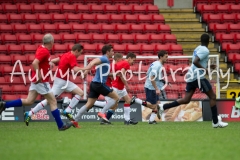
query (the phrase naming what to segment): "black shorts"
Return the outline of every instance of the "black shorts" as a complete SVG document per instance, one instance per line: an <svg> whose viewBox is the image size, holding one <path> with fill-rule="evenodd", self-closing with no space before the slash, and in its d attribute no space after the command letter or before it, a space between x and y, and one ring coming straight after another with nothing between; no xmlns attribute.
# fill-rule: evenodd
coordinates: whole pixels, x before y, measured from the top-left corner
<svg viewBox="0 0 240 160"><path fill-rule="evenodd" d="M188 92L192 90L194 90L195 92L196 88L198 88L204 93L208 92L208 91L212 90L212 87L208 80L204 78L205 79L200 79L200 83L201 85L199 88L198 84L198 80L196 80L192 82L188 82L186 86L186 92Z"/></svg>
<svg viewBox="0 0 240 160"><path fill-rule="evenodd" d="M159 101L159 97L156 93L156 90L151 90L147 88L145 88L146 100L146 101L151 103L152 104L157 104L157 101Z"/></svg>
<svg viewBox="0 0 240 160"><path fill-rule="evenodd" d="M114 90L110 88L104 83L95 82L91 82L90 85L90 91L88 97L91 98L97 98L101 95L100 94L104 96L106 96Z"/></svg>

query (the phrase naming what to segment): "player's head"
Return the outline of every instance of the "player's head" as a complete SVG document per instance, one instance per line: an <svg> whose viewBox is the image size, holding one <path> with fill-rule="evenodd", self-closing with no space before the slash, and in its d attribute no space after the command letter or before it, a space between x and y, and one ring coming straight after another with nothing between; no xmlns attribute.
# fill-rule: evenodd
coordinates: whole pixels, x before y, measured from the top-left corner
<svg viewBox="0 0 240 160"><path fill-rule="evenodd" d="M54 39L52 35L53 34L48 33L44 35L42 41L43 44L46 48L51 49L52 49L54 43Z"/></svg>
<svg viewBox="0 0 240 160"><path fill-rule="evenodd" d="M74 53L77 57L81 55L83 51L83 46L80 44L75 44L72 48L71 50L73 54Z"/></svg>
<svg viewBox="0 0 240 160"><path fill-rule="evenodd" d="M111 58L112 57L114 53L112 45L106 44L108 45L104 45L102 48L102 53L103 55L107 55Z"/></svg>
<svg viewBox="0 0 240 160"><path fill-rule="evenodd" d="M136 59L136 55L133 53L131 52L127 54L126 58L130 65L134 65L133 64Z"/></svg>
<svg viewBox="0 0 240 160"><path fill-rule="evenodd" d="M114 56L114 60L117 62L122 60L123 56L121 53L115 53Z"/></svg>
<svg viewBox="0 0 240 160"><path fill-rule="evenodd" d="M160 59L163 64L167 61L168 56L168 52L164 50L162 50L158 52L158 55L159 61Z"/></svg>
<svg viewBox="0 0 240 160"><path fill-rule="evenodd" d="M206 46L208 46L210 37L209 36L208 34L202 34L201 37L201 45Z"/></svg>

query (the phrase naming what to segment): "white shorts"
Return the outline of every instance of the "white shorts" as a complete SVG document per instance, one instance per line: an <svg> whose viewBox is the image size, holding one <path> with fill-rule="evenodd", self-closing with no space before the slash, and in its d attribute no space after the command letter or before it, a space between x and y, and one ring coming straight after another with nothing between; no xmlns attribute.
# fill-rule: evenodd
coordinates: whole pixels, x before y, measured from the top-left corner
<svg viewBox="0 0 240 160"><path fill-rule="evenodd" d="M52 92L49 82L40 83L36 84L32 82L31 82L29 90L30 91L34 90L38 92L37 93L41 94L39 95L44 95Z"/></svg>
<svg viewBox="0 0 240 160"><path fill-rule="evenodd" d="M125 88L123 90L119 90L119 89L113 87L113 90L118 94L119 98L120 99L128 94Z"/></svg>
<svg viewBox="0 0 240 160"><path fill-rule="evenodd" d="M77 85L70 81L69 80L67 85L67 81L57 77L54 80L54 82L52 88L53 93L55 97L56 97L60 95L64 92L72 92L74 89L78 87Z"/></svg>

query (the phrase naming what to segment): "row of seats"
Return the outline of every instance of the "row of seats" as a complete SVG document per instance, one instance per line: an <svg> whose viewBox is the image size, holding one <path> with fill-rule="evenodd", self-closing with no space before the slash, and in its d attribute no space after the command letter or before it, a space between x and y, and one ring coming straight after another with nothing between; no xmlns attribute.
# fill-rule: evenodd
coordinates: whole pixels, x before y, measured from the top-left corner
<svg viewBox="0 0 240 160"><path fill-rule="evenodd" d="M16 23L10 24L0 23L0 34L2 33L6 34L7 33L11 34L26 33L30 34L33 33L50 33L48 32L55 33L101 33L110 33L115 34L124 33L128 34L135 33L139 33L143 34L148 33L171 33L171 31L169 25L161 24L121 24L117 23L113 24L99 24L85 23L86 24L71 23L66 24L60 23L50 24L46 23L36 24L29 23L31 24L24 24Z"/></svg>
<svg viewBox="0 0 240 160"><path fill-rule="evenodd" d="M87 5L79 4L67 4L63 3L65 4L30 4L32 5L24 4L4 4L0 5L0 13L5 13L3 14L10 13L19 13L17 14L26 13L34 13L32 14L41 13L70 13L86 13L91 14L95 13L100 14L159 14L159 10L157 6L148 4L146 5L95 5L91 4Z"/></svg>
<svg viewBox="0 0 240 160"><path fill-rule="evenodd" d="M143 54L141 55L147 54L152 55L156 53L160 50L164 50L168 51L169 54L178 54L182 55L183 54L183 50L181 46L182 45L174 44L161 44L157 43L151 44L143 44L145 43L139 44L127 44L129 43L124 44L112 43L114 51L120 53L125 54L129 52L133 52L137 54ZM6 55L13 54L35 54L36 48L37 50L38 45L28 45L30 44L22 45L16 45L12 44L14 45L0 45L0 54L8 54ZM82 44L84 48L84 53L82 54L101 54L101 49L104 44L94 44L82 43ZM60 54L70 51L74 43L64 44L59 44L55 43L52 50L53 54L62 53ZM41 45L40 42L39 45Z"/></svg>
<svg viewBox="0 0 240 160"><path fill-rule="evenodd" d="M215 35L215 39L213 40L218 41L221 43L226 42L232 43L236 43L240 42L240 33L229 33L231 34L223 33L216 33Z"/></svg>
<svg viewBox="0 0 240 160"><path fill-rule="evenodd" d="M67 42L76 43L120 43L118 44L125 43L134 43L132 44L141 43L150 43L148 44L155 43L163 43L161 44L170 43L177 43L177 40L175 35L171 34L83 34L79 33L73 34L61 33L63 34L53 34L55 42L58 43L69 43ZM34 44L37 43L41 43L42 41L43 34L36 34L35 33L28 35L22 34L14 35L2 34L1 36L1 40L3 44L13 43L15 44L30 43Z"/></svg>
<svg viewBox="0 0 240 160"><path fill-rule="evenodd" d="M239 7L240 9L240 4L228 4L222 5L218 4L218 5L213 4L209 5L203 4L198 4L197 7L197 9L201 14L206 13L240 13Z"/></svg>
<svg viewBox="0 0 240 160"><path fill-rule="evenodd" d="M28 4L35 3L42 3L40 4L49 3L67 3L71 4L78 3L87 4L91 3L98 4L153 4L154 1L152 0L1 0L0 3L13 3L11 4L20 3L24 3Z"/></svg>
<svg viewBox="0 0 240 160"><path fill-rule="evenodd" d="M73 13L65 14L16 14L12 13L14 14L0 14L0 23L47 23L58 23L56 22L67 23L73 22L82 23L165 23L164 18L162 15L150 15L152 14L147 15L143 15L139 14L140 15L120 14L121 15L115 14L105 14L107 15L101 14L71 14Z"/></svg>
<svg viewBox="0 0 240 160"><path fill-rule="evenodd" d="M203 14L203 21L205 21L207 23L239 23L240 21L240 13L236 14L209 14L205 13L207 14ZM240 8L239 9L240 11Z"/></svg>
<svg viewBox="0 0 240 160"><path fill-rule="evenodd" d="M240 54L238 53L229 53L228 56L228 61L232 63L232 64L239 63L240 63Z"/></svg>
<svg viewBox="0 0 240 160"><path fill-rule="evenodd" d="M224 33L229 33L236 32L240 32L240 23L236 24L226 23L222 24L216 23L212 23L208 24L208 30L211 31L215 33L221 33L219 32Z"/></svg>
<svg viewBox="0 0 240 160"><path fill-rule="evenodd" d="M227 42L223 42L221 45L221 51L225 51L227 53L225 54L234 53L240 53L240 42L239 42L235 44L234 44Z"/></svg>
<svg viewBox="0 0 240 160"><path fill-rule="evenodd" d="M232 4L236 4L240 3L240 1L238 0L193 0L193 6L196 6L198 4L217 4L215 3L220 4L226 4L231 3Z"/></svg>

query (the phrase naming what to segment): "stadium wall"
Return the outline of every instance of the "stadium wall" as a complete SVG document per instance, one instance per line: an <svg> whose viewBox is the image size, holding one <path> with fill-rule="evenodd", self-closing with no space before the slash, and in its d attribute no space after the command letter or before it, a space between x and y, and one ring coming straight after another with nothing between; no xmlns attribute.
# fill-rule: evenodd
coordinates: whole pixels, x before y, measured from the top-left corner
<svg viewBox="0 0 240 160"><path fill-rule="evenodd" d="M165 9L170 8L176 9L183 8L187 9L188 8L193 8L193 0L172 0L174 5L171 7L168 6L168 1L170 0L154 0L154 4L158 6L160 10L161 9Z"/></svg>

